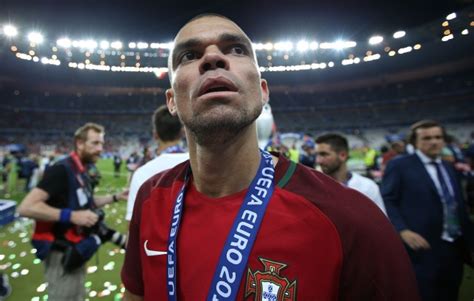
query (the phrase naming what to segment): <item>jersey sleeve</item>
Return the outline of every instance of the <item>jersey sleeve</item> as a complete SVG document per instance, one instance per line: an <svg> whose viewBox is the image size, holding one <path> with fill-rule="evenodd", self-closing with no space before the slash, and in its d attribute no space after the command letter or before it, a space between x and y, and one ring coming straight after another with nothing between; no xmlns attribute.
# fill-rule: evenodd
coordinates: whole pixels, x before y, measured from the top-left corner
<svg viewBox="0 0 474 301"><path fill-rule="evenodd" d="M40 182L38 183L37 188L41 189L45 191L49 194L50 198L55 198L58 196L67 194L68 186L68 177L66 169L63 165L53 165L46 170Z"/></svg>

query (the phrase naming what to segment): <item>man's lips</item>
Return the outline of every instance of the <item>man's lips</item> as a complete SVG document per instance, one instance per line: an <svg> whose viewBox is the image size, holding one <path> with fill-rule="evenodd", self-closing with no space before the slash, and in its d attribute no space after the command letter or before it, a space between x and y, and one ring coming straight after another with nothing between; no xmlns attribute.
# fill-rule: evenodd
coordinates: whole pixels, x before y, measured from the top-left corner
<svg viewBox="0 0 474 301"><path fill-rule="evenodd" d="M222 77L217 77L219 78L209 78L204 81L201 86L198 93L198 97L209 93L218 92L236 92L239 90L238 89L232 81L226 78Z"/></svg>

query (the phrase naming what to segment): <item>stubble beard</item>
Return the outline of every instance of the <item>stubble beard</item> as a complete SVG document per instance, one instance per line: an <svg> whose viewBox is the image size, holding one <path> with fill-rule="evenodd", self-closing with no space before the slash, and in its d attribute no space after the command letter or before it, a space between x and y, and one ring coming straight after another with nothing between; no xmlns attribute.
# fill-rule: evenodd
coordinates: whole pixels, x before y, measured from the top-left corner
<svg viewBox="0 0 474 301"><path fill-rule="evenodd" d="M188 121L183 123L198 145L205 146L221 146L227 144L236 137L246 128L256 120L261 113L262 107L256 106L250 109L244 108L240 108L232 113L222 114L221 118L213 118L206 114L202 114L194 116Z"/></svg>

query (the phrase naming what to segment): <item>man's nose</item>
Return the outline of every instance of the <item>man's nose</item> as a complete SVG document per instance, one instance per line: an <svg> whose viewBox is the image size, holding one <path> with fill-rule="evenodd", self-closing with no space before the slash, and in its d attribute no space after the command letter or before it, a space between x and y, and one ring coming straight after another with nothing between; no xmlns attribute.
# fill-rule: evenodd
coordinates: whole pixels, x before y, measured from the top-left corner
<svg viewBox="0 0 474 301"><path fill-rule="evenodd" d="M229 68L229 63L228 59L225 55L225 54L221 52L219 48L213 46L209 48L208 48L204 54L202 58L202 61L200 65L200 73L204 73L211 70L222 69L228 70Z"/></svg>

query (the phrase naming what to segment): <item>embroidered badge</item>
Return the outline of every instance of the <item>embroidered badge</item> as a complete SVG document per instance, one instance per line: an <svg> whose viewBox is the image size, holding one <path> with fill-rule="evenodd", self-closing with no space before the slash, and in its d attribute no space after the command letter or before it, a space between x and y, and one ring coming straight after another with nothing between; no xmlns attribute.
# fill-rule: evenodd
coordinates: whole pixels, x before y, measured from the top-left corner
<svg viewBox="0 0 474 301"><path fill-rule="evenodd" d="M245 299L253 293L255 296L254 301L296 301L296 289L297 285L296 280L291 282L286 278L280 276L280 271L286 267L286 264L273 261L261 258L258 258L264 266L264 271L259 271L253 272L250 268L248 269L247 278L245 286Z"/></svg>

